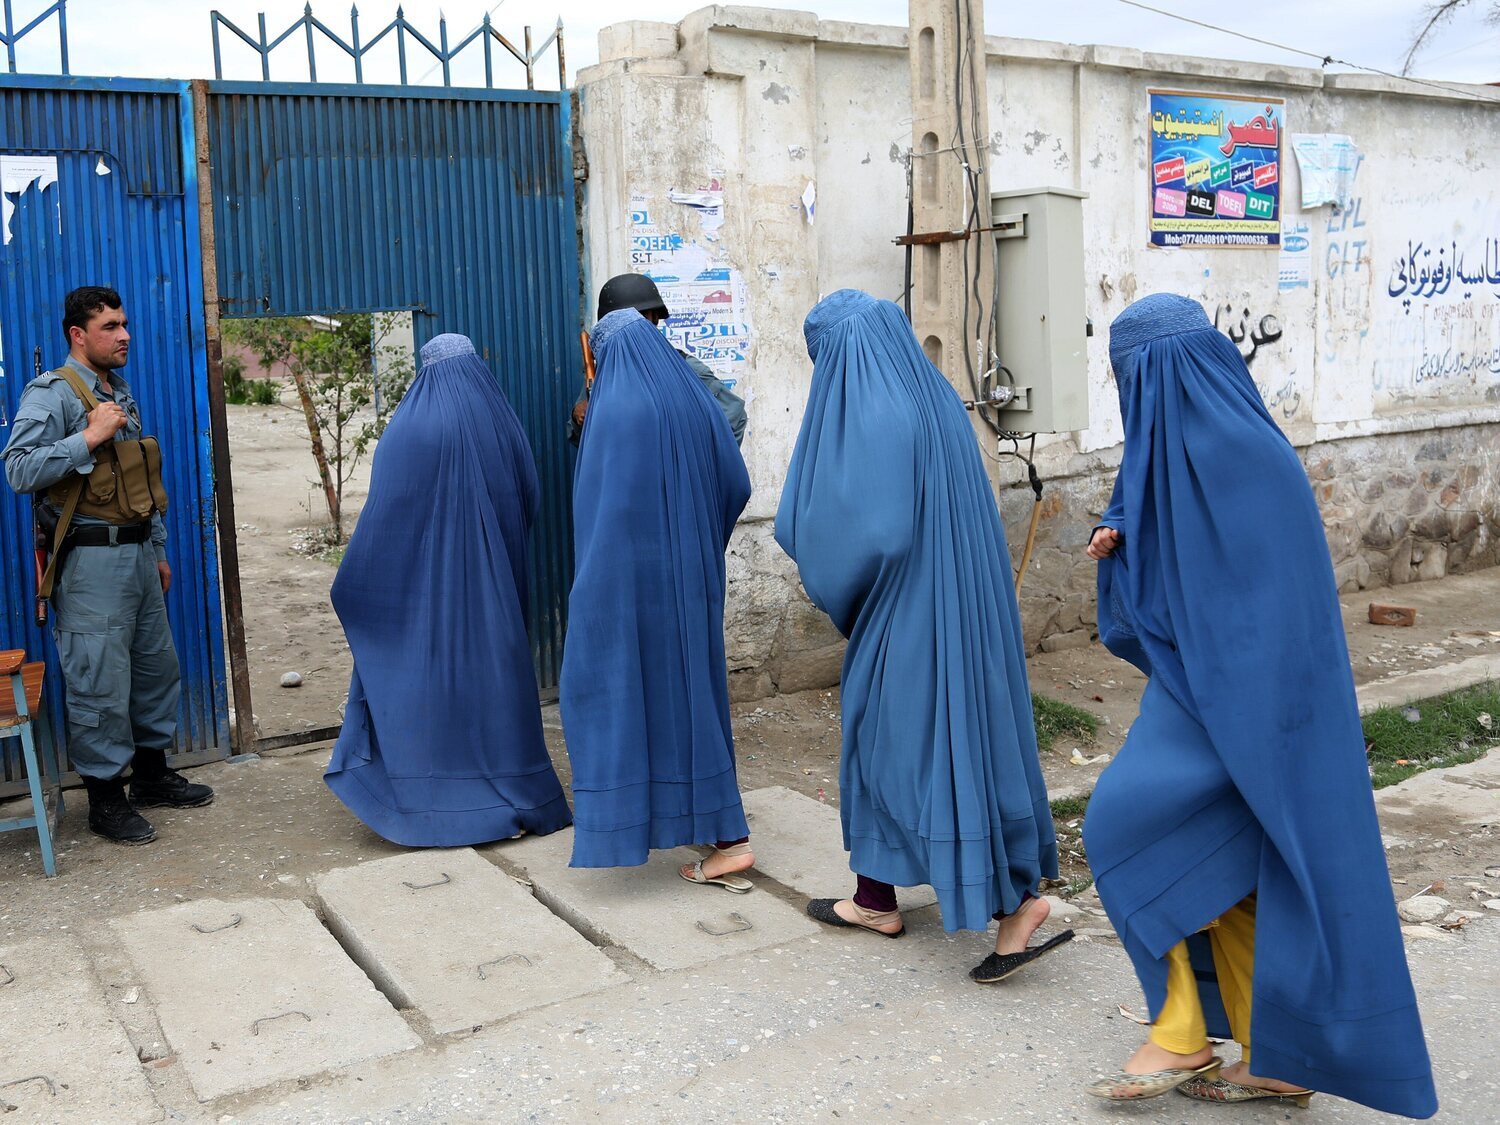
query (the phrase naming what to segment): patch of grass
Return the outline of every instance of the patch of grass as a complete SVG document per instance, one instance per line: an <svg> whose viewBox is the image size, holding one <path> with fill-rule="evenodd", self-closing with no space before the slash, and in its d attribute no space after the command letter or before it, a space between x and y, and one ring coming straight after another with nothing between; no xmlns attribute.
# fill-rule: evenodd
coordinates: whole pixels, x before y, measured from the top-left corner
<svg viewBox="0 0 1500 1125"><path fill-rule="evenodd" d="M1078 707L1037 694L1032 694L1035 725L1039 748L1043 752L1050 751L1059 737L1070 737L1083 742L1092 742L1096 737L1100 720L1091 713Z"/></svg>
<svg viewBox="0 0 1500 1125"><path fill-rule="evenodd" d="M1363 725L1374 789L1391 786L1425 770L1473 762L1500 743L1500 683L1492 682L1414 703L1406 707L1385 707L1364 716Z"/></svg>
<svg viewBox="0 0 1500 1125"><path fill-rule="evenodd" d="M1068 881L1063 898L1071 898L1086 891L1093 885L1094 881L1091 876L1076 876Z"/></svg>
<svg viewBox="0 0 1500 1125"><path fill-rule="evenodd" d="M1050 803L1051 811L1054 819L1066 821L1080 817L1084 814L1091 794L1084 794L1054 799Z"/></svg>
<svg viewBox="0 0 1500 1125"><path fill-rule="evenodd" d="M336 568L342 563L347 549L346 544L342 544L330 548L318 556L320 560Z"/></svg>

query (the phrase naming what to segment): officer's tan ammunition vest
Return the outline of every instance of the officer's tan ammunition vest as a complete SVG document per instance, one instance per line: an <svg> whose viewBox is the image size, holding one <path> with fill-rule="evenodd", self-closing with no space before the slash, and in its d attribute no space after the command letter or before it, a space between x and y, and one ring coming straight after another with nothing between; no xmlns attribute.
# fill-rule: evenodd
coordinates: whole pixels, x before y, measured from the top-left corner
<svg viewBox="0 0 1500 1125"><path fill-rule="evenodd" d="M93 470L85 476L80 491L78 476L71 474L48 489L48 499L59 509L66 510L72 493L78 492L74 513L116 525L137 524L167 510L168 500L161 476L161 454L157 439L147 436L137 440L112 440L101 444L92 453L95 463ZM77 373L65 366L52 373L66 380L82 402L88 414L101 404Z"/></svg>

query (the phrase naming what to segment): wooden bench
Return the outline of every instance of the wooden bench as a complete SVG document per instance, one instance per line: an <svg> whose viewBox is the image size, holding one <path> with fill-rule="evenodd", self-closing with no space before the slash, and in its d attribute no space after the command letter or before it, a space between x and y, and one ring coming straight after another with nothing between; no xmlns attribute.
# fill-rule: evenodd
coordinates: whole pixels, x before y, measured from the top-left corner
<svg viewBox="0 0 1500 1125"><path fill-rule="evenodd" d="M53 839L63 810L60 770L46 715L41 703L45 664L41 662L26 662L24 650L0 651L0 738L20 737L22 745L24 766L29 784L32 806L32 815L0 820L0 832L34 828L38 836L44 870L48 878L56 875ZM39 727L45 734L46 759L51 771L43 771L43 757L38 752L36 732ZM49 817L46 798L49 790L53 798L53 811Z"/></svg>

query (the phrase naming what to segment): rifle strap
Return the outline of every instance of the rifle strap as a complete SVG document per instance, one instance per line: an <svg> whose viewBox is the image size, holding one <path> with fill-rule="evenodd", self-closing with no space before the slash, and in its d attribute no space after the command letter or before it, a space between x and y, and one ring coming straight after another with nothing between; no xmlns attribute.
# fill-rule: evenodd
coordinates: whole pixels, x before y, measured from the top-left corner
<svg viewBox="0 0 1500 1125"><path fill-rule="evenodd" d="M87 479L75 474L75 479L69 483L67 496L53 538L48 564L39 584L37 597L42 600L50 599L53 591L63 541L69 529L79 500Z"/></svg>

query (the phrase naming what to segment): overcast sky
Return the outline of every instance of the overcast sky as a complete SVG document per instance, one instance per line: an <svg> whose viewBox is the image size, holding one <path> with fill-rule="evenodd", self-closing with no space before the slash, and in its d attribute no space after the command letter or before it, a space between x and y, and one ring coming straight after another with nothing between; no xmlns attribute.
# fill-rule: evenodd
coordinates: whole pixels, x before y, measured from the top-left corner
<svg viewBox="0 0 1500 1125"><path fill-rule="evenodd" d="M192 78L213 76L210 4L200 0L69 0L71 68L75 74ZM1193 15L1261 38L1397 72L1427 0L1260 0L1254 5L1206 5L1185 0L1150 0L1153 6ZM1118 0L1052 0L1046 3L993 0L985 6L986 30L991 34L1082 43L1105 43L1183 54L1316 65L1307 59L1126 6ZM597 57L596 34L601 25L627 18L675 22L698 6L689 0L504 0L493 8L495 24L519 45L522 28L530 22L539 43L560 15L567 27L570 71L591 64ZM1471 0L1470 7L1434 37L1413 72L1427 78L1481 82L1500 82L1500 27L1485 23L1484 13L1496 0ZM495 0L407 0L406 16L436 42L439 10L447 15L451 43L474 29ZM761 6L816 10L822 18L898 24L907 22L908 4L894 0L822 0L819 4L769 3ZM220 0L219 11L254 35L262 10L272 37L301 15L304 0ZM56 35L48 27L24 41L20 53L22 71L56 72ZM305 50L299 34L273 57L272 78L306 80ZM259 78L257 55L224 34L225 77ZM361 0L361 35L366 41L393 17L398 0ZM350 0L314 0L315 15L348 39ZM331 44L319 52L321 80L349 80L353 71ZM366 80L395 80L394 47L387 55L367 60ZM12 0L18 21L27 22L49 0ZM411 77L428 76L432 64L414 46ZM540 67L555 75L551 60Z"/></svg>

